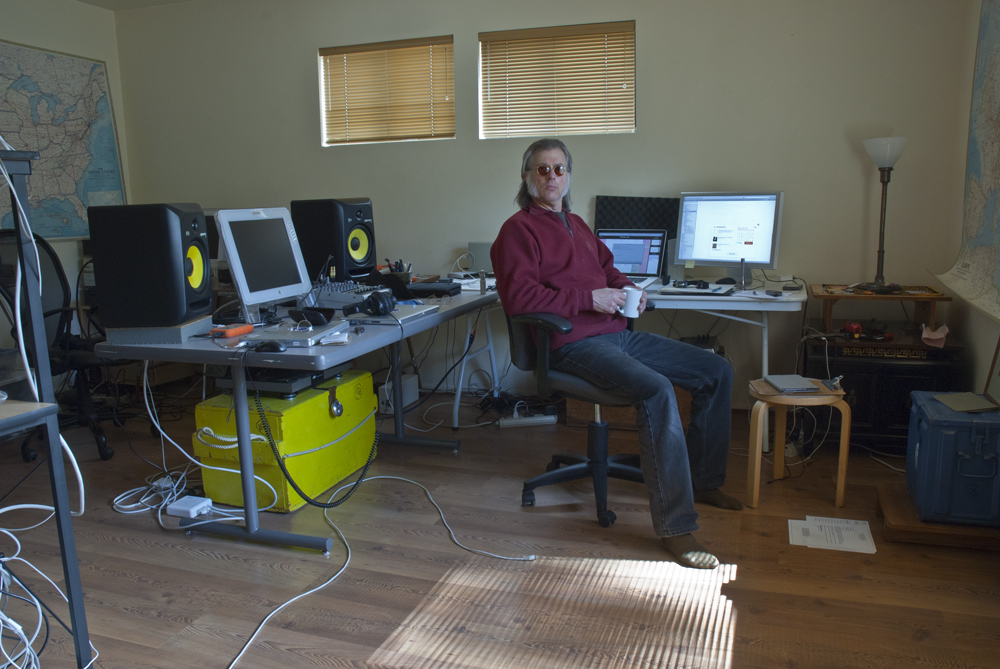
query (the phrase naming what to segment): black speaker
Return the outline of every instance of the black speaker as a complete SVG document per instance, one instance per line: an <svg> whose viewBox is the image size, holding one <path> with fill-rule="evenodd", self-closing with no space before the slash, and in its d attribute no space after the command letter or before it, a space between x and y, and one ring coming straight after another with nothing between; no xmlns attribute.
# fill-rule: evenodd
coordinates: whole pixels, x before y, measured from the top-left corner
<svg viewBox="0 0 1000 669"><path fill-rule="evenodd" d="M147 205L98 206L88 207L88 214L95 284L96 306L103 325L110 328L172 327L212 312L212 293L209 252L205 216L198 204L151 204Z"/></svg>
<svg viewBox="0 0 1000 669"><path fill-rule="evenodd" d="M375 316L381 316L390 314L395 307L396 301L390 291L374 291L365 299L352 304L345 305L343 308L343 313L345 317L359 312Z"/></svg>
<svg viewBox="0 0 1000 669"><path fill-rule="evenodd" d="M291 201L290 212L309 275L314 281L320 278L331 278L336 281L361 280L376 268L376 253L371 201L367 197L341 200L329 199Z"/></svg>

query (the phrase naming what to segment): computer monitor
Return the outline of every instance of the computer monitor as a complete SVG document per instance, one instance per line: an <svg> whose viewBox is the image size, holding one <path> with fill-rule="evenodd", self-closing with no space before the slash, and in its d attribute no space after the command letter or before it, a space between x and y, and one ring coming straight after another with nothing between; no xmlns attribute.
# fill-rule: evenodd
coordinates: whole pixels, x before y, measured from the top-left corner
<svg viewBox="0 0 1000 669"><path fill-rule="evenodd" d="M783 204L783 191L767 192L689 192L681 194L674 264L683 266L692 261L695 265L714 266L739 269L742 265L747 273L751 268L776 269Z"/></svg>
<svg viewBox="0 0 1000 669"><path fill-rule="evenodd" d="M248 323L260 323L260 307L296 299L307 294L312 286L288 208L275 208L219 210L215 215L221 245L225 252L232 278L243 306Z"/></svg>

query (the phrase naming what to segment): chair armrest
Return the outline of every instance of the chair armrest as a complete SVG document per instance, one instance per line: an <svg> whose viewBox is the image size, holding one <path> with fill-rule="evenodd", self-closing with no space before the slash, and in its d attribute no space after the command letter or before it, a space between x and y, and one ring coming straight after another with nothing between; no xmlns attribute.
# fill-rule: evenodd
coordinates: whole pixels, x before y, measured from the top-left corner
<svg viewBox="0 0 1000 669"><path fill-rule="evenodd" d="M539 395L547 398L550 394L548 379L550 338L550 333L554 331L560 334L567 334L572 331L572 323L566 319L554 314L542 312L535 312L510 317L513 322L536 326L536 357L535 374Z"/></svg>
<svg viewBox="0 0 1000 669"><path fill-rule="evenodd" d="M523 314L510 317L512 321L541 327L547 330L553 330L561 334L567 334L572 331L572 323L564 318L554 314L541 312Z"/></svg>

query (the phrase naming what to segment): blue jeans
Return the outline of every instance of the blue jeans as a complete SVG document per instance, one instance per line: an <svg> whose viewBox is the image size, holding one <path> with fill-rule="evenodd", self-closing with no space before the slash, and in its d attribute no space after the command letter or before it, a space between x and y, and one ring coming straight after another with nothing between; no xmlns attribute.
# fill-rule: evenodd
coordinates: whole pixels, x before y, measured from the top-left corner
<svg viewBox="0 0 1000 669"><path fill-rule="evenodd" d="M692 532L698 529L692 491L719 488L725 481L731 426L731 400L733 373L730 363L715 353L652 333L625 331L596 336L563 345L551 353L551 364L555 369L582 377L603 388L614 388L635 400L641 465L649 494L652 520L657 536L668 537ZM692 402L687 438L683 430L673 389L675 385L692 393Z"/></svg>

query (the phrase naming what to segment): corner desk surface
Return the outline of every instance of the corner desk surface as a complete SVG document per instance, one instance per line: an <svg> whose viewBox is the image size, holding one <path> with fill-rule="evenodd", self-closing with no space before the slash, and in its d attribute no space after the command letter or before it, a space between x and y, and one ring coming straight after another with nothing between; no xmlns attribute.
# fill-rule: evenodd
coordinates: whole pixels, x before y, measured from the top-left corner
<svg viewBox="0 0 1000 669"><path fill-rule="evenodd" d="M900 286L900 293L892 294L872 294L847 292L847 284L811 284L810 289L814 297L822 301L822 309L823 327L826 332L831 332L833 328L833 306L839 301L859 301L909 301L914 303L914 320L932 330L936 328L935 314L937 302L950 302L953 298L927 286Z"/></svg>

